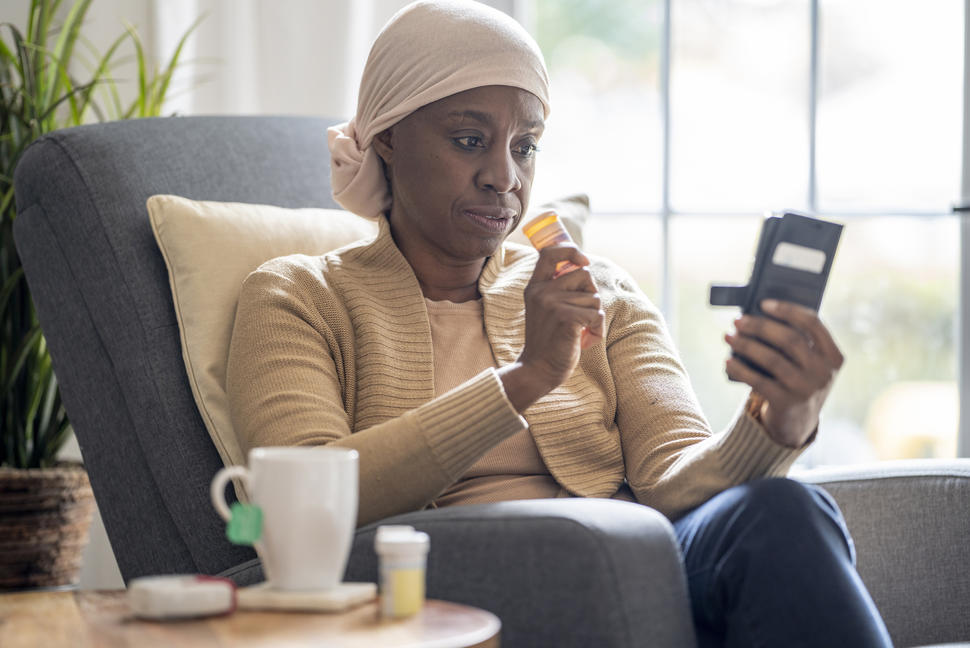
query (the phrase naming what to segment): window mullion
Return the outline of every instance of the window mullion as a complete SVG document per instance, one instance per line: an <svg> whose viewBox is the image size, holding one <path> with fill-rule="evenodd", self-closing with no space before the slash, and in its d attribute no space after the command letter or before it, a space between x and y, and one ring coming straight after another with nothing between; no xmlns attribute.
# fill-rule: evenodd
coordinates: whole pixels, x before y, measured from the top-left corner
<svg viewBox="0 0 970 648"><path fill-rule="evenodd" d="M673 275L670 236L670 219L671 215L670 194L670 156L671 134L670 89L672 38L671 20L672 14L671 0L664 0L662 36L660 46L660 93L662 128L661 193L661 207L660 211L661 225L661 310L671 331L676 331L675 321Z"/></svg>
<svg viewBox="0 0 970 648"><path fill-rule="evenodd" d="M809 101L808 125L809 147L807 204L810 214L818 211L816 164L816 149L817 139L816 135L819 79L820 67L819 0L811 0L810 7L811 16L810 21L811 32L810 37Z"/></svg>
<svg viewBox="0 0 970 648"><path fill-rule="evenodd" d="M970 213L962 209L970 206L970 117L967 113L970 108L970 0L965 0L964 31L963 117L962 132L962 166L960 208L959 213L961 238L960 261L958 327L958 347L959 425L957 455L961 457L970 457L970 342L970 260Z"/></svg>

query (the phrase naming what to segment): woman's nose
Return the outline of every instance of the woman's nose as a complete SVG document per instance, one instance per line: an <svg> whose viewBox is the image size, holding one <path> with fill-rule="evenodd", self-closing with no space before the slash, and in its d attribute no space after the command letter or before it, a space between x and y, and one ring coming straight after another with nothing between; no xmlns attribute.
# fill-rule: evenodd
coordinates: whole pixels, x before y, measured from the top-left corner
<svg viewBox="0 0 970 648"><path fill-rule="evenodd" d="M498 194L513 192L520 189L522 185L518 173L517 166L511 152L507 149L502 149L494 146L483 159L483 165L479 172L479 184L482 188L494 190Z"/></svg>

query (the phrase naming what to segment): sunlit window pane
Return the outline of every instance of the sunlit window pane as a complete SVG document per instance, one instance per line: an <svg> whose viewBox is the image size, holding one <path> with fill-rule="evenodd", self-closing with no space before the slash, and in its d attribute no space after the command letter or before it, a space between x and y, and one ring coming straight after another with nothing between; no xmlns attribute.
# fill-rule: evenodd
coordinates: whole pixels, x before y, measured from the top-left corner
<svg viewBox="0 0 970 648"><path fill-rule="evenodd" d="M724 364L730 353L722 335L733 328L732 320L740 314L737 308L709 306L709 288L711 284L745 284L750 276L754 247L763 218L753 215L740 217L712 216L680 216L673 219L670 230L672 271L675 286L674 313L670 323L680 352L705 413L715 430L724 429L746 397L749 389L728 381L724 372Z"/></svg>
<svg viewBox="0 0 970 648"><path fill-rule="evenodd" d="M661 193L661 161L662 147L659 90L659 46L663 16L661 0L536 0L534 7L534 33L546 58L552 85L552 110L542 142L535 184L537 196L547 197L578 192L590 193L595 208L609 210L659 210Z"/></svg>
<svg viewBox="0 0 970 648"><path fill-rule="evenodd" d="M821 71L818 116L818 183L820 207L827 209L887 209L897 212L909 209L942 210L957 199L960 163L963 39L963 0L938 0L915 2L911 0L823 0L821 4Z"/></svg>
<svg viewBox="0 0 970 648"><path fill-rule="evenodd" d="M917 212L945 213L959 194L963 2L958 1L820 0L820 79L816 142L818 209L847 224L821 312L848 359L824 408L820 436L800 461L807 466L922 456L955 457L958 407L955 317L958 292L960 251L957 220L948 216L887 216ZM808 207L811 0L671 0L670 222L671 328L705 412L717 430L733 418L749 389L726 380L723 367L729 351L722 338L738 311L706 305L711 282L740 283L747 281L764 210ZM536 186L540 196L588 191L595 211L631 211L638 215L594 215L585 241L588 251L609 257L630 270L655 302L660 303L663 254L659 217L639 214L660 211L662 125L658 108L660 2L535 1L533 23L553 74L554 107Z"/></svg>
<svg viewBox="0 0 970 648"><path fill-rule="evenodd" d="M959 230L956 218L848 218L821 312L841 344L847 358L825 410L825 427L830 431L809 451L807 460L817 463L847 463L855 460L934 456L955 457L958 406L955 333L959 269Z"/></svg>
<svg viewBox="0 0 970 648"><path fill-rule="evenodd" d="M808 0L722 0L676 0L672 5L671 138L671 204L680 211L762 211L770 209L797 208L806 204L809 154L808 114L810 15Z"/></svg>
<svg viewBox="0 0 970 648"><path fill-rule="evenodd" d="M801 459L807 465L851 463L870 460L930 456L955 457L958 406L956 380L955 320L959 263L958 225L954 218L851 218L843 221L846 225L820 312L847 359L827 401L818 438ZM705 412L716 430L728 424L748 389L727 381L723 367L729 351L721 336L730 329L739 310L706 306L709 283L745 283L748 278L761 218L676 217L671 230L673 262L677 288L674 328L679 347Z"/></svg>

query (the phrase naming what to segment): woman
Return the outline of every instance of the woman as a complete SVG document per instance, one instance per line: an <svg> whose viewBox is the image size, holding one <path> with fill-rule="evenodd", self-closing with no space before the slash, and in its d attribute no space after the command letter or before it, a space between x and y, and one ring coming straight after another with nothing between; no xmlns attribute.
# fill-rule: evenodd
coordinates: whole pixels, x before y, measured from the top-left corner
<svg viewBox="0 0 970 648"><path fill-rule="evenodd" d="M656 310L626 274L606 261L589 259L574 246L555 246L539 252L503 242L527 210L537 151L549 105L548 81L541 54L532 38L506 15L473 2L416 2L393 17L375 42L363 74L356 117L330 132L334 195L344 207L380 223L378 238L320 257L291 256L266 263L246 280L240 299L230 354L228 384L234 425L243 446L331 443L360 451L360 524L424 507L524 498L575 496L624 498L654 507L673 520L685 555L693 612L702 639L739 645L784 645L831 630L842 645L888 645L886 631L852 566L851 545L836 507L822 491L780 478L815 434L820 409L843 359L836 345L816 314L790 303L763 304L774 319L743 316L726 340L734 353L772 371L771 379L734 357L726 362L729 378L751 385L753 394L728 430L712 435ZM556 264L568 260L582 268L554 278ZM582 329L590 330L597 344L581 349ZM793 555L806 573L791 567Z"/></svg>

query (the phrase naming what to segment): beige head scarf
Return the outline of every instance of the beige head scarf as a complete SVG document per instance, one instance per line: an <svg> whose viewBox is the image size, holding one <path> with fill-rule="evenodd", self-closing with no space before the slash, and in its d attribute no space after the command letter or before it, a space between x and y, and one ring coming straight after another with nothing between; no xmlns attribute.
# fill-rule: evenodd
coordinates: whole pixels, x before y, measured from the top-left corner
<svg viewBox="0 0 970 648"><path fill-rule="evenodd" d="M328 141L331 154L331 179L334 198L346 209L367 218L374 218L390 208L391 200L379 157L370 145L374 137L422 106L465 90L488 85L504 85L528 90L541 100L546 117L549 112L549 85L543 57L536 43L520 24L500 11L471 0L422 0L408 5L391 18L372 46L361 81L356 116L348 122L328 129Z"/></svg>

